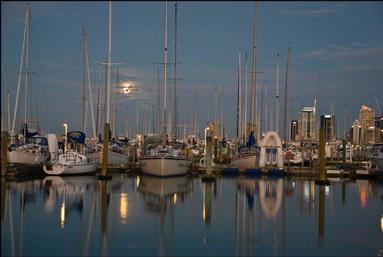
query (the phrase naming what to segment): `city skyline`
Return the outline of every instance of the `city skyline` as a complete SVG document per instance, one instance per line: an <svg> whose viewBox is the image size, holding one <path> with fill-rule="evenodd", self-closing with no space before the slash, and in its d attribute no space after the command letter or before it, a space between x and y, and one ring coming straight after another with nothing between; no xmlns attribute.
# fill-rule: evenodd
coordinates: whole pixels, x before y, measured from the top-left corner
<svg viewBox="0 0 383 257"><path fill-rule="evenodd" d="M350 128L353 121L357 119L360 106L365 104L376 110L375 96L383 109L381 93L383 77L383 36L380 32L383 25L383 4L376 2L259 2L257 26L257 71L266 73L257 75L258 105L262 86L267 87L268 96L265 101L274 109L276 54L280 54L280 69L279 90L281 97L281 118L283 111L283 101L287 52L287 47L291 45L292 59L289 86L289 121L298 118L299 111L305 106L310 106L316 96L318 105L318 116L331 113L330 104L334 101L335 116L341 121L340 131ZM97 66L96 62L105 61L107 53L107 31L108 9L107 2L86 3L82 2L31 2L32 17L30 39L31 70L36 73L31 78L31 89L35 84L32 100L39 102L30 111L39 113L40 124L45 132L62 132L62 124L67 121L72 129L81 129L81 99L78 92L82 92L81 26L82 22L87 30L90 63L92 75L93 103L97 102L97 87L103 93L104 81L103 67ZM177 77L184 78L177 83L179 91L179 123L191 122L194 90L198 93L198 116L200 132L214 116L214 91L217 85L219 94L224 87L225 93L225 130L231 137L235 136L236 101L232 100L236 93L237 54L240 49L251 57L254 2L187 2L179 1L178 6L177 59L180 63L177 67ZM131 133L135 131L136 104L149 109L156 103L156 71L158 67L162 80L162 68L154 63L163 61L163 34L164 2L113 2L112 44L112 62L124 63L119 67L121 83L135 84L136 93L128 97L123 94L120 115L128 108ZM11 108L13 112L21 50L25 7L25 2L2 2L2 117L5 112L5 93L8 88L11 94ZM173 60L173 6L174 2L168 2L169 18L169 60ZM173 67L169 68L168 75L173 77ZM18 120L23 116L19 105ZM145 119L151 119L152 115L148 112ZM253 61L249 57L249 71ZM174 97L169 93L170 100Z"/></svg>

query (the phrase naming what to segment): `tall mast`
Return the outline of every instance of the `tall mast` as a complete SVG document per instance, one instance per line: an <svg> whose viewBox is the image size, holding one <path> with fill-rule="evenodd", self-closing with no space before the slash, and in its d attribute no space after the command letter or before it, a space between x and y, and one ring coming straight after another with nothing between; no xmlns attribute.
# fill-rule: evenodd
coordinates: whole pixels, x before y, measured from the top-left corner
<svg viewBox="0 0 383 257"><path fill-rule="evenodd" d="M164 136L166 135L167 131L167 101L166 97L167 93L166 94L167 84L167 40L167 31L168 27L167 7L167 1L165 1L165 24L164 31L165 29L164 38L164 104L163 102L164 106L163 127L163 132Z"/></svg>
<svg viewBox="0 0 383 257"><path fill-rule="evenodd" d="M286 144L288 141L287 132L288 124L287 117L288 111L287 113L288 103L288 86L289 72L290 56L291 48L289 45L288 50L287 67L286 71L285 88L285 93L284 110L284 139Z"/></svg>
<svg viewBox="0 0 383 257"><path fill-rule="evenodd" d="M119 95L120 95L118 91L119 87L119 69L117 69L116 74L116 80L117 80L115 93L114 93L116 100L115 98L114 108L115 116L113 120L114 120L114 135L118 135L118 128L117 124L118 118L118 114L119 110L118 109L119 99ZM116 93L117 91L117 95Z"/></svg>
<svg viewBox="0 0 383 257"><path fill-rule="evenodd" d="M238 53L238 67L237 84L237 117L236 132L236 136L238 141L240 137L240 130L239 126L240 122L239 108L240 102L239 104L240 94L240 50Z"/></svg>
<svg viewBox="0 0 383 257"><path fill-rule="evenodd" d="M156 125L155 118L156 120L155 116L156 118L156 108L154 103L152 106L152 117L153 115L152 120L153 118L152 122L153 126L152 124L153 129L152 127L152 133L155 134L155 129L154 129Z"/></svg>
<svg viewBox="0 0 383 257"><path fill-rule="evenodd" d="M129 121L129 110L127 106L126 109L126 122L127 120L126 127L126 136L128 139L130 135L129 132L129 124L130 126Z"/></svg>
<svg viewBox="0 0 383 257"><path fill-rule="evenodd" d="M239 85L239 136L241 141L243 135L242 132L242 77L241 60L241 51L239 51Z"/></svg>
<svg viewBox="0 0 383 257"><path fill-rule="evenodd" d="M160 133L160 115L161 117L160 110L160 82L159 71L157 68L157 131L159 135Z"/></svg>
<svg viewBox="0 0 383 257"><path fill-rule="evenodd" d="M251 116L252 130L256 129L254 128L255 124L257 120L256 115L257 117L256 90L256 23L258 12L258 3L256 0L255 5L255 11L253 25L253 62L252 81L252 95L251 112Z"/></svg>
<svg viewBox="0 0 383 257"><path fill-rule="evenodd" d="M245 57L245 94L244 119L244 135L246 141L247 135L247 119L248 101L248 59L247 52L246 50Z"/></svg>
<svg viewBox="0 0 383 257"><path fill-rule="evenodd" d="M23 64L24 56L25 44L27 33L27 29L29 22L29 13L30 15L29 9L30 5L27 3L26 5L25 22L24 30L23 43L21 56L19 72L19 76L18 80L16 97L15 101L15 105L13 118L12 127L12 131L11 129L12 135L15 131L15 126L18 103L20 88L22 73Z"/></svg>
<svg viewBox="0 0 383 257"><path fill-rule="evenodd" d="M111 61L111 47L112 41L111 43L112 25L112 1L109 1L109 17L108 50L107 72L106 103L106 111L104 129L103 155L102 164L102 176L106 176L107 171L108 159L108 149L109 143L108 145L110 134L109 135L110 128L110 116L109 118L110 110L109 111L110 103L110 82Z"/></svg>
<svg viewBox="0 0 383 257"><path fill-rule="evenodd" d="M138 103L136 103L136 134L140 133L139 132L139 117L138 112L139 114L138 110L139 106L138 107Z"/></svg>
<svg viewBox="0 0 383 257"><path fill-rule="evenodd" d="M279 100L279 53L277 53L277 60L276 77L276 98L275 115L275 130L277 133L278 135L279 131L279 109L280 105Z"/></svg>
<svg viewBox="0 0 383 257"><path fill-rule="evenodd" d="M111 55L112 35L112 1L109 1L109 24L108 43L108 54L107 73L107 91L106 116L105 123L109 124L110 122L110 91L111 71Z"/></svg>
<svg viewBox="0 0 383 257"><path fill-rule="evenodd" d="M98 91L97 104L96 122L96 129L95 127L96 131L95 131L96 133L96 138L97 136L99 124L100 108L100 87L98 87Z"/></svg>
<svg viewBox="0 0 383 257"><path fill-rule="evenodd" d="M173 131L174 137L177 138L177 114L177 78L176 74L177 60L177 53L176 49L177 41L177 0L174 4L175 12L175 21L174 26L175 31L174 40L174 106Z"/></svg>
<svg viewBox="0 0 383 257"><path fill-rule="evenodd" d="M90 74L89 63L88 53L87 38L85 29L83 26L83 31L84 57L84 69L86 72L86 83L88 87L88 96L91 114L92 128L93 138L97 138L97 132L95 120L94 116L93 101L91 86ZM85 131L85 118L84 120L84 133ZM84 101L85 99L85 93L84 95ZM85 75L84 78L85 80Z"/></svg>
<svg viewBox="0 0 383 257"><path fill-rule="evenodd" d="M222 110L221 117L221 135L223 139L225 135L224 134L224 87L222 87L222 91L221 106L221 112Z"/></svg>
<svg viewBox="0 0 383 257"><path fill-rule="evenodd" d="M83 24L81 27L81 33L83 56L83 85L82 89L83 93L82 98L82 119L83 123L82 130L85 134L86 124L86 117L85 119L86 111L86 72L86 68L85 43L85 30Z"/></svg>
<svg viewBox="0 0 383 257"><path fill-rule="evenodd" d="M10 122L10 91L8 88L6 96L6 104L7 120L7 132L9 133L11 131Z"/></svg>
<svg viewBox="0 0 383 257"><path fill-rule="evenodd" d="M263 85L265 84L261 85L261 99L260 114L260 118L259 116L260 122L259 131L261 134L262 136L262 132L264 129L264 89L265 85Z"/></svg>
<svg viewBox="0 0 383 257"><path fill-rule="evenodd" d="M217 87L216 85L214 94L215 98L214 113L214 128L215 128L214 133L215 137L217 134L217 127L218 129L217 122L217 117L218 101L217 91Z"/></svg>
<svg viewBox="0 0 383 257"><path fill-rule="evenodd" d="M194 118L193 125L194 134L196 137L197 139L197 115L196 104L197 106L196 87L194 90Z"/></svg>
<svg viewBox="0 0 383 257"><path fill-rule="evenodd" d="M24 110L24 125L27 126L27 115L28 95L28 89L29 65L29 40L30 20L30 9L28 4L28 17L26 37L26 53L25 60L26 64L25 69L25 94L24 99L25 97ZM26 142L26 135L27 131L28 130L24 129L24 142Z"/></svg>

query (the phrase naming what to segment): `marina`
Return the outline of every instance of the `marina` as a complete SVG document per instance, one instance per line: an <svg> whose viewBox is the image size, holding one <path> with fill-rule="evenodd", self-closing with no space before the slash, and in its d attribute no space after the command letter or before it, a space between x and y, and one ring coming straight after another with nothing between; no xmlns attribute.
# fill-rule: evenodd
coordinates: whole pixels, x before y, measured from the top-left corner
<svg viewBox="0 0 383 257"><path fill-rule="evenodd" d="M383 145L382 78L383 37L380 32L382 3L344 3L321 2L283 3L258 1L240 2L195 3L186 1L166 1L150 3L101 1L90 4L79 2L38 3L2 1L2 38L1 123L1 256L170 256L341 255L383 255ZM356 10L367 24L351 25ZM340 24L335 12L343 20L351 23ZM363 40L356 39L363 32Z"/></svg>

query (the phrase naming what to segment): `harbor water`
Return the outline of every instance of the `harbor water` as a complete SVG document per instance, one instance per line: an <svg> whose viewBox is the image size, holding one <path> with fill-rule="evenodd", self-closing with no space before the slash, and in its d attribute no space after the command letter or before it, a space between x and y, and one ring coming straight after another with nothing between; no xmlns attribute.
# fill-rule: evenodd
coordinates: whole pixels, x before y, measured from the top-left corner
<svg viewBox="0 0 383 257"><path fill-rule="evenodd" d="M115 173L111 181L99 181L96 176L53 177L15 182L1 180L1 256L142 256L200 256L305 255L383 255L383 183L375 180L361 180L333 179L331 186L317 186L314 181L307 178L255 178L242 176L232 177L218 176L215 183L203 183L200 176L186 176L163 178Z"/></svg>

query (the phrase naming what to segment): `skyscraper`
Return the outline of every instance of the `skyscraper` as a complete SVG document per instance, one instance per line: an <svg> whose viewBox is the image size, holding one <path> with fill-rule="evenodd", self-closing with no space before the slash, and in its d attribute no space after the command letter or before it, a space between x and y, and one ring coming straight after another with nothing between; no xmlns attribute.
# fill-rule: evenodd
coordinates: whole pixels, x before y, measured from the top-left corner
<svg viewBox="0 0 383 257"><path fill-rule="evenodd" d="M298 133L299 125L298 120L292 120L290 126L291 135L290 136L291 141L294 142L298 141Z"/></svg>
<svg viewBox="0 0 383 257"><path fill-rule="evenodd" d="M316 132L315 123L315 118L316 120L315 113L315 107L304 107L300 113L299 118L298 126L299 136L300 140L308 139L312 139L315 138L315 130Z"/></svg>
<svg viewBox="0 0 383 257"><path fill-rule="evenodd" d="M374 119L375 115L373 109L365 105L362 105L359 114L359 118L361 129L361 145L364 145L374 143Z"/></svg>
<svg viewBox="0 0 383 257"><path fill-rule="evenodd" d="M359 120L354 120L352 127L352 144L356 145L360 145L361 143L361 126Z"/></svg>
<svg viewBox="0 0 383 257"><path fill-rule="evenodd" d="M335 139L335 115L321 115L320 124L320 128L325 130L325 139L327 142L331 141Z"/></svg>

